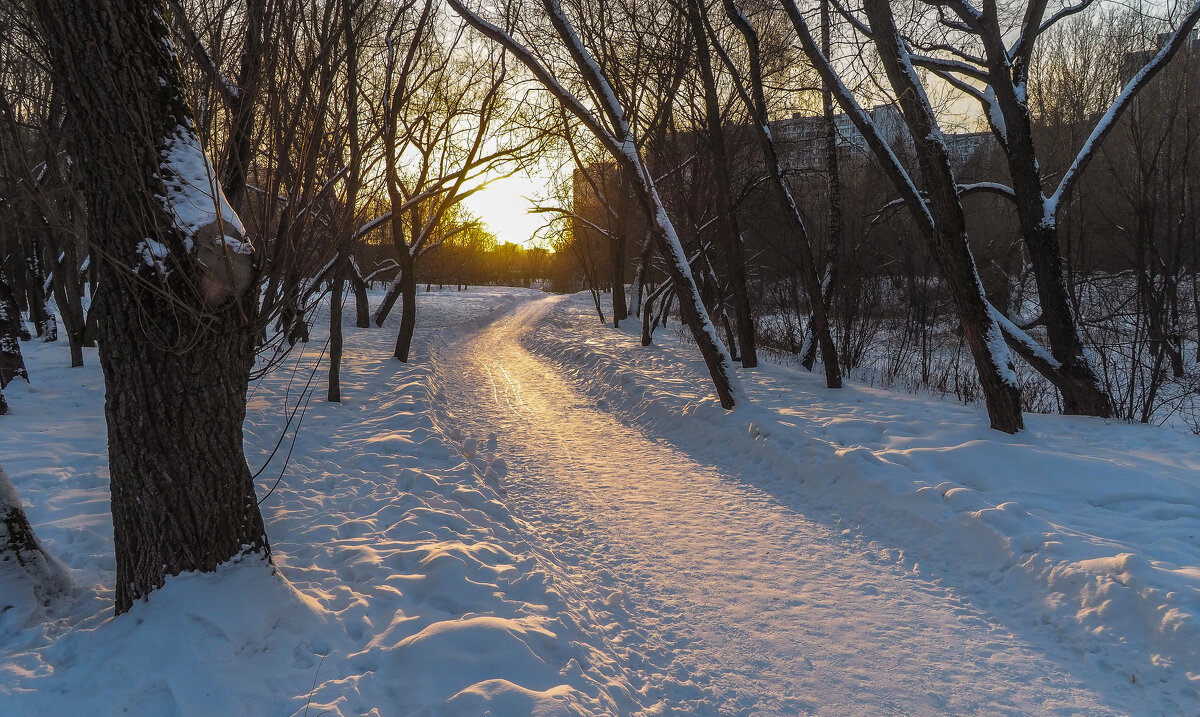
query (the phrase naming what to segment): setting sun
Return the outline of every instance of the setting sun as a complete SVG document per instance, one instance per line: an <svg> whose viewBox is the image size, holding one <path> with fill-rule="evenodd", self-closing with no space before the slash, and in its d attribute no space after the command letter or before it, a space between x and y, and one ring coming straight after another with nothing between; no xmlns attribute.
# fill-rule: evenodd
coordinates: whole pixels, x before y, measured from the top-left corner
<svg viewBox="0 0 1200 717"><path fill-rule="evenodd" d="M495 180L463 202L470 211L486 224L487 229L496 236L498 241L530 246L534 245L533 234L547 221L544 215L530 213L536 202L545 200L550 192L550 171L544 167L537 167L531 172L522 171L510 177Z"/></svg>

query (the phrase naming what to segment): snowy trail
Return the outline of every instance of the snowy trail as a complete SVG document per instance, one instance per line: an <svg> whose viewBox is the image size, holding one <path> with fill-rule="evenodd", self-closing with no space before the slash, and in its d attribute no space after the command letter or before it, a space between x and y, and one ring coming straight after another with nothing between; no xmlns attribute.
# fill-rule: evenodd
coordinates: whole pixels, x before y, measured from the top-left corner
<svg viewBox="0 0 1200 717"><path fill-rule="evenodd" d="M619 421L575 388L553 365L531 354L519 341L556 302L555 298L526 303L490 325L433 348L439 423L480 439L497 433L496 454L508 465L498 484L508 492L510 507L568 568L597 615L608 620L607 637L638 674L646 703L670 711L700 714L774 714L1115 713L1099 684L1066 648L1023 638L946 588L910 572L898 551L834 531L829 522L810 518L737 478L752 458L734 455L721 466L706 464Z"/></svg>

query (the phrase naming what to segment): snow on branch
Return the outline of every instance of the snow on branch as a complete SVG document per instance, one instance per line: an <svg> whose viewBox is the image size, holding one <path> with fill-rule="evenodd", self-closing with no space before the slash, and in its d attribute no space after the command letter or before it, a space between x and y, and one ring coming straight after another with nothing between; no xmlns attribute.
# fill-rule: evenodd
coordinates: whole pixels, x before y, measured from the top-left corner
<svg viewBox="0 0 1200 717"><path fill-rule="evenodd" d="M561 85L553 75L529 50L501 28L485 20L479 15L466 7L462 0L447 0L452 9L469 24L482 34L512 52L522 64L526 66L550 92L598 138L612 149L619 152L620 144L616 139L581 102L578 98Z"/></svg>
<svg viewBox="0 0 1200 717"><path fill-rule="evenodd" d="M202 71L217 88L224 101L228 104L235 104L241 97L241 89L223 74L203 44L187 16L179 0L168 0L172 15L190 48L194 58Z"/></svg>
<svg viewBox="0 0 1200 717"><path fill-rule="evenodd" d="M958 184L956 188L959 196L961 197L979 193L990 193L999 195L1015 201L1016 196L1015 191L1009 186L999 183L986 181L966 184Z"/></svg>
<svg viewBox="0 0 1200 717"><path fill-rule="evenodd" d="M1188 40L1192 30L1200 19L1200 0L1191 7L1174 32L1155 55L1136 73L1097 124L1063 177L1056 191L1046 202L1044 222L1054 224L1062 207L1077 184L1081 175L1095 155L1100 146L1134 98L1169 61Z"/></svg>

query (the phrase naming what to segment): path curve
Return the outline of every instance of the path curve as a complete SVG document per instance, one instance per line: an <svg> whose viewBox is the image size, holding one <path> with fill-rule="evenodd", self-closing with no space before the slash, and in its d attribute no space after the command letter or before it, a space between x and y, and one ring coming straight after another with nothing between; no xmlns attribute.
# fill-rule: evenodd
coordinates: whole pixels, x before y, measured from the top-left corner
<svg viewBox="0 0 1200 717"><path fill-rule="evenodd" d="M1102 697L1071 671L1068 653L1049 654L946 588L908 571L897 551L836 532L738 479L736 456L724 468L699 462L674 446L650 438L597 406L554 367L522 346L521 340L556 303L554 298L524 303L486 326L434 347L434 380L443 398L437 420L478 438L496 435L495 451L508 467L499 484L507 491L510 507L552 555L565 565L601 620L615 650L626 660L650 712L698 714L1113 714Z"/></svg>

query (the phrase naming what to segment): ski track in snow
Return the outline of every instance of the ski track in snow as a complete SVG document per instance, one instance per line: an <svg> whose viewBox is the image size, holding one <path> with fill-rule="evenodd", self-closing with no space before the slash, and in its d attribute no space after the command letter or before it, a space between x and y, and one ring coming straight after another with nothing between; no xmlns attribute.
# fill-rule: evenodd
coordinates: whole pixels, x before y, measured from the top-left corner
<svg viewBox="0 0 1200 717"><path fill-rule="evenodd" d="M510 506L568 567L601 618L609 617L608 635L635 668L642 664L647 692L669 711L705 714L771 714L1117 713L1086 675L1072 673L1076 660L1064 650L1025 640L951 590L912 573L896 551L835 530L788 507L718 466L698 462L665 442L652 439L598 407L554 366L527 350L521 342L554 299L528 304L480 331L434 349L439 420L478 437L494 433L507 470L499 483L508 490Z"/></svg>

